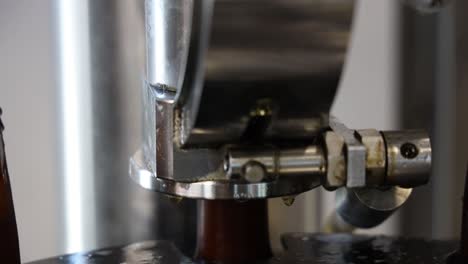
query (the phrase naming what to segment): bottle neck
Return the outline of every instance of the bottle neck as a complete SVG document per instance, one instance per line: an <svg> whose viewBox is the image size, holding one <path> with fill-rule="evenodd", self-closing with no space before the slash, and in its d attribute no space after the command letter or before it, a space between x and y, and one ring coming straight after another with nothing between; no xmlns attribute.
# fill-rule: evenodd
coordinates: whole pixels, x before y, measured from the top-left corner
<svg viewBox="0 0 468 264"><path fill-rule="evenodd" d="M3 126L0 119L0 235L0 263L11 263L13 264L20 263L20 257L18 236L12 197L12 194L9 177L7 168L6 159L4 148L4 143L2 134Z"/></svg>
<svg viewBox="0 0 468 264"><path fill-rule="evenodd" d="M254 200L242 202L227 200L200 200L198 206L199 218L198 218L196 259L208 262L212 262L228 264L233 263L250 263L267 259L272 256L269 237L267 200Z"/></svg>

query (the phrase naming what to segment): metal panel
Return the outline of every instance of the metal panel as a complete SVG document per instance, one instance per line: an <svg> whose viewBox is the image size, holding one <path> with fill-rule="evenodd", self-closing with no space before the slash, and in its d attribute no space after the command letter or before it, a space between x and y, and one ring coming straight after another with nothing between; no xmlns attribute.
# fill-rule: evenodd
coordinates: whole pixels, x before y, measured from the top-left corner
<svg viewBox="0 0 468 264"><path fill-rule="evenodd" d="M454 1L436 14L422 14L406 8L403 10L402 25L402 42L403 48L401 69L402 79L401 93L402 107L401 117L404 128L426 127L430 128L434 148L433 167L430 185L416 190L414 196L404 209L403 231L406 235L430 237L438 239L443 238L453 238L459 235L461 201L464 171L467 159L466 124L466 116L468 112L466 102L468 86L466 82L467 60L466 19L468 8L466 1Z"/></svg>
<svg viewBox="0 0 468 264"><path fill-rule="evenodd" d="M268 138L279 139L301 139L313 137L328 121L327 116L339 82L348 44L354 7L354 0L316 1L294 0L267 0L247 1L217 0L219 1L195 1L192 36L186 73L179 103L181 120L180 143L187 145L212 144L216 145L228 142L237 142L248 135L250 113L261 105L268 105L273 111L271 123L265 134Z"/></svg>
<svg viewBox="0 0 468 264"><path fill-rule="evenodd" d="M128 159L140 143L141 137L141 78L144 72L144 25L143 2L131 0L122 1L106 0L101 1L57 0L55 6L56 10L57 36L59 64L60 145L62 164L61 175L63 179L63 206L65 222L64 244L66 252L80 251L154 238L169 239L175 241L183 250L189 246L194 238L194 214L189 214L195 210L193 201L185 201L179 204L170 203L167 198L152 192L147 192L130 180L128 176Z"/></svg>

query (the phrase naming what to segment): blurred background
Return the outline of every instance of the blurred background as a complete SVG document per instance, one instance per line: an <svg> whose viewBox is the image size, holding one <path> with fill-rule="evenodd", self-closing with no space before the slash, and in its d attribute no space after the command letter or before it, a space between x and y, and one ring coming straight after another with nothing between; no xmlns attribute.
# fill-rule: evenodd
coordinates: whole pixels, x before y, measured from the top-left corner
<svg viewBox="0 0 468 264"><path fill-rule="evenodd" d="M0 102L4 115L6 148L19 232L22 260L29 261L56 255L150 239L174 239L182 247L193 245L195 216L194 201L185 201L177 205L165 197L143 190L128 178L128 158L140 145L140 88L144 71L144 24L142 0L100 1L21 0L1 0L0 5ZM351 127L373 127L383 130L407 128L426 128L431 132L434 149L432 183L415 191L408 204L382 226L365 232L374 233L423 237L431 239L449 239L458 237L463 179L467 159L468 69L467 34L454 15L468 9L466 1L460 1L436 14L420 14L396 1L359 0L356 5L353 31L346 66L332 112ZM295 231L318 232L332 209L334 196L320 188L298 197L292 206L286 207L279 198L270 200L270 221L273 246L278 247L278 234ZM115 79L102 78L99 72L113 71ZM106 16L95 22L93 14L101 11ZM104 34L110 30L116 34Z"/></svg>

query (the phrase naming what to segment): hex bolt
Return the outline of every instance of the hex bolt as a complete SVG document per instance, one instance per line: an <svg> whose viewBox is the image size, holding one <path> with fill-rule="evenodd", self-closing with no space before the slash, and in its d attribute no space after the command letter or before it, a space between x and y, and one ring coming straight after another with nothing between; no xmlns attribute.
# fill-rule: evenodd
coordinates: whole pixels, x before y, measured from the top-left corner
<svg viewBox="0 0 468 264"><path fill-rule="evenodd" d="M412 143L404 143L400 148L401 155L406 158L409 159L413 159L417 156L419 152L417 147Z"/></svg>
<svg viewBox="0 0 468 264"><path fill-rule="evenodd" d="M262 181L265 177L266 172L265 171L264 167L259 163L254 161L250 161L244 166L243 175L245 180L251 183L257 183Z"/></svg>

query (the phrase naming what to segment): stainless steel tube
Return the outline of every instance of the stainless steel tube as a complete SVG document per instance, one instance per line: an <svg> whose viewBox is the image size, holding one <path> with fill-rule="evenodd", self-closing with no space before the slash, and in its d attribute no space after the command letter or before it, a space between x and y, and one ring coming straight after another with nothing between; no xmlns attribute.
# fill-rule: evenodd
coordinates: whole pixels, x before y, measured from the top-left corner
<svg viewBox="0 0 468 264"><path fill-rule="evenodd" d="M147 53L147 80L149 85L159 90L161 96L173 100L177 93L181 88L186 66L189 47L193 9L193 0L145 0Z"/></svg>

